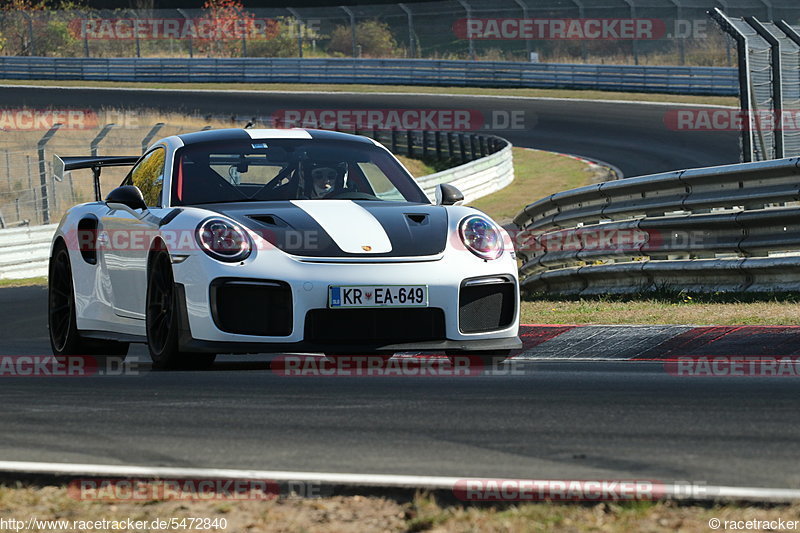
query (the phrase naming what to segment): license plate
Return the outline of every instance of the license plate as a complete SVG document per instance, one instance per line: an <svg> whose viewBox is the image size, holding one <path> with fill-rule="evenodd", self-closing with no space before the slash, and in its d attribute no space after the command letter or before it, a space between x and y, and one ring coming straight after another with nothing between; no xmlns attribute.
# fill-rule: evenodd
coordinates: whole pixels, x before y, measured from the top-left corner
<svg viewBox="0 0 800 533"><path fill-rule="evenodd" d="M365 286L356 285L352 286L329 286L329 308L396 307L428 307L428 287L424 285L395 285Z"/></svg>

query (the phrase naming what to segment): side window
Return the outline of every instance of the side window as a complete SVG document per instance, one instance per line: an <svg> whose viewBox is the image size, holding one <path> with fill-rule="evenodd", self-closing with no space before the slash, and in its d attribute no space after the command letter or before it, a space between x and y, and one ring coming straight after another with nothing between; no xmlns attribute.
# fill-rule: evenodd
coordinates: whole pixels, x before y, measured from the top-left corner
<svg viewBox="0 0 800 533"><path fill-rule="evenodd" d="M134 167L129 175L122 184L127 185L136 185L141 191L147 206L158 206L160 203L163 184L166 150L163 148L157 148L148 154Z"/></svg>

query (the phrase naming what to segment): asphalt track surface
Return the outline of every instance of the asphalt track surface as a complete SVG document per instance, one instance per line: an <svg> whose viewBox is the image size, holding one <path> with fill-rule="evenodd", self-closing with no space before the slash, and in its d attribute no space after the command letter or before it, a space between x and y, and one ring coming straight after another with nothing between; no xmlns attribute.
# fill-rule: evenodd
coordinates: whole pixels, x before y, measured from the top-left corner
<svg viewBox="0 0 800 533"><path fill-rule="evenodd" d="M761 328L754 337L738 336L734 327L717 334L704 329L705 342L691 342L689 331L643 330L639 336L622 327L602 342L597 329L578 335L575 328L543 329L525 360L492 375L452 377L290 377L271 370L268 356L222 356L212 371L153 372L141 347L132 348L129 360L136 373L120 376L66 377L0 377L0 425L3 429L0 451L3 460L358 473L504 477L546 479L641 479L725 485L800 488L797 445L800 434L797 377L678 377L661 361L683 354L728 354L736 346L746 355L800 353L797 330ZM31 287L0 289L0 321L6 354L49 354L45 328L46 288ZM611 360L626 337L659 336L651 344L670 347L660 352L637 352L646 361ZM585 336L595 336L590 348L580 342Z"/></svg>
<svg viewBox="0 0 800 533"><path fill-rule="evenodd" d="M221 357L212 371L153 372L141 347L132 348L129 362L139 361L137 374L83 378L0 378L0 458L7 460L336 472L562 479L642 479L785 488L800 488L798 440L800 430L797 378L685 378L672 375L658 358L734 350L747 354L770 354L777 345L788 355L797 344L794 331L762 332L758 338L723 334L730 342L682 343L633 363L628 351L638 338L662 344L664 331L627 329L627 339L612 336L601 351L590 329L569 328L531 350L513 371L471 377L365 378L285 377L270 370L269 356ZM735 133L695 134L669 131L662 123L667 106L532 100L362 95L188 94L0 88L0 100L5 106L99 108L143 105L174 111L262 116L285 108L359 108L423 107L524 111L529 129L499 132L516 145L573 153L608 161L630 175L733 162L738 158ZM0 289L0 355L49 354L46 327L46 290L31 287ZM686 340L687 331L673 333Z"/></svg>

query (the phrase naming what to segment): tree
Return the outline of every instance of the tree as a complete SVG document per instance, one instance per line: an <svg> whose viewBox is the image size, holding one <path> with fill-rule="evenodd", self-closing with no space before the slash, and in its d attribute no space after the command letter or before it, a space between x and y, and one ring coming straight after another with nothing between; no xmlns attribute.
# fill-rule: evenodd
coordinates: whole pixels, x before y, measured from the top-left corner
<svg viewBox="0 0 800 533"><path fill-rule="evenodd" d="M387 24L377 20L360 21L356 26L356 42L361 48L362 55L368 57L393 57L398 55L397 43ZM329 52L339 53L348 56L352 54L352 32L350 27L339 25L332 32L328 47Z"/></svg>
<svg viewBox="0 0 800 533"><path fill-rule="evenodd" d="M254 15L245 11L243 4L238 0L206 0L203 6L204 14L198 21L198 28L203 28L201 36L198 40L198 47L202 52L214 57L232 57L242 54L241 44L243 35L246 40L254 36L250 34L255 30Z"/></svg>

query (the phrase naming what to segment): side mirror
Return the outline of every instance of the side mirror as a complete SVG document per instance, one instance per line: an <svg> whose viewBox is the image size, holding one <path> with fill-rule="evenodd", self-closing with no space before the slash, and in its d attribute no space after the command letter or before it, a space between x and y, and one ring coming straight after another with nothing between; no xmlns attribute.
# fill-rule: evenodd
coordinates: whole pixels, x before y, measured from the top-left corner
<svg viewBox="0 0 800 533"><path fill-rule="evenodd" d="M119 187L111 191L106 198L106 204L121 204L133 210L146 209L147 207L144 201L142 193L138 187L129 185Z"/></svg>
<svg viewBox="0 0 800 533"><path fill-rule="evenodd" d="M437 185L435 192L436 205L454 205L464 200L464 195L458 188L450 184L445 183Z"/></svg>

